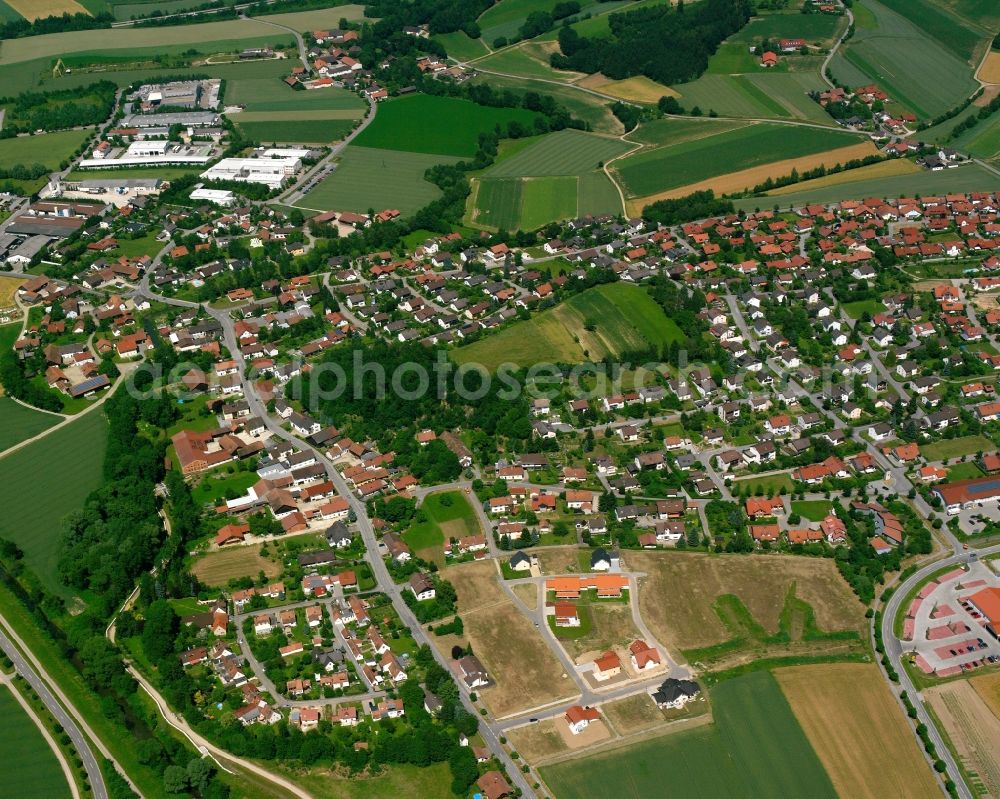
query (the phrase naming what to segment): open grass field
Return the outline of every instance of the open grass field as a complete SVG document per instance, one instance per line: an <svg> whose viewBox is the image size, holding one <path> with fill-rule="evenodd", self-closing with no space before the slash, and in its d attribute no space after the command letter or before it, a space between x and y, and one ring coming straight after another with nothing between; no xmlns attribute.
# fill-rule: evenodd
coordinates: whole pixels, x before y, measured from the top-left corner
<svg viewBox="0 0 1000 799"><path fill-rule="evenodd" d="M354 127L354 118L346 119L320 119L324 112L318 111L311 114L313 118L303 119L295 119L281 112L266 112L270 118L251 120L248 115L240 115L237 124L247 137L262 143L304 143L325 144L345 138Z"/></svg>
<svg viewBox="0 0 1000 799"><path fill-rule="evenodd" d="M809 43L831 44L837 31L844 23L843 18L832 15L789 13L787 14L772 14L756 17L737 33L730 37L729 41L747 43L764 38L776 39L789 38L803 38Z"/></svg>
<svg viewBox="0 0 1000 799"><path fill-rule="evenodd" d="M4 421L0 428L0 452L20 442L33 437L50 427L60 420L58 416L24 406L5 396L0 396L0 417Z"/></svg>
<svg viewBox="0 0 1000 799"><path fill-rule="evenodd" d="M64 774L54 753L36 725L12 694L9 686L0 686L0 715L4 720L0 737L0 742L11 764L16 764L16 768L10 768L4 780L3 794L12 797L47 797L70 797L71 793Z"/></svg>
<svg viewBox="0 0 1000 799"><path fill-rule="evenodd" d="M460 491L449 491L427 495L420 507L426 517L426 521L418 522L404 534L403 539L421 558L444 565L443 546L446 539L464 537L482 532L478 519L466 496Z"/></svg>
<svg viewBox="0 0 1000 799"><path fill-rule="evenodd" d="M1000 796L1000 748L995 744L1000 738L1000 720L969 681L959 680L925 689L924 693L953 747L964 770L969 776L976 795L985 796Z"/></svg>
<svg viewBox="0 0 1000 799"><path fill-rule="evenodd" d="M655 146L665 146L678 144L711 136L747 126L749 122L703 118L672 118L667 117L656 120L645 121L627 135L627 140Z"/></svg>
<svg viewBox="0 0 1000 799"><path fill-rule="evenodd" d="M214 587L225 587L230 579L245 577L255 578L261 570L270 578L276 577L281 572L281 565L260 555L261 543L210 552L194 561L190 569L192 574L205 584Z"/></svg>
<svg viewBox="0 0 1000 799"><path fill-rule="evenodd" d="M457 60L466 61L487 55L489 51L482 39L472 39L462 31L457 31L452 33L435 35L433 39L444 46L448 55Z"/></svg>
<svg viewBox="0 0 1000 799"><path fill-rule="evenodd" d="M0 139L0 163L11 165L19 163L26 165L39 163L51 169L58 167L61 161L67 159L91 133L91 131L71 130L48 133L41 135Z"/></svg>
<svg viewBox="0 0 1000 799"><path fill-rule="evenodd" d="M612 167L630 197L643 197L694 184L731 173L802 156L843 148L856 143L857 139L839 132L768 124L763 123L727 131L716 135L640 152L617 161Z"/></svg>
<svg viewBox="0 0 1000 799"><path fill-rule="evenodd" d="M981 55L983 46L986 42L986 36L974 30L939 2L931 2L927 0L878 0L885 6L906 18L931 37L966 62L975 61L977 50Z"/></svg>
<svg viewBox="0 0 1000 799"><path fill-rule="evenodd" d="M718 596L729 593L738 597L758 624L769 634L777 633L783 603L790 586L795 583L796 597L812 605L818 627L824 631L862 630L864 609L843 581L832 561L794 557L747 556L739 558L698 554L630 552L628 558L630 568L648 573L639 583L640 611L655 637L669 647L685 650L716 645L729 639L730 632L712 608ZM686 601L668 606L666 599L679 584L685 586Z"/></svg>
<svg viewBox="0 0 1000 799"><path fill-rule="evenodd" d="M830 203L850 199L862 199L868 197L907 197L937 194L996 190L997 176L978 164L970 164L955 169L933 172L923 170L913 173L866 178L828 185L808 187L806 183L794 185L795 190L776 196L755 197L733 201L738 210L752 210L756 208L770 208L777 204L782 208L795 207L812 203ZM857 175L867 174L858 169Z"/></svg>
<svg viewBox="0 0 1000 799"><path fill-rule="evenodd" d="M0 21L6 22L13 21L20 19L21 15L16 11L12 7L2 0L0 0Z"/></svg>
<svg viewBox="0 0 1000 799"><path fill-rule="evenodd" d="M929 461L943 460L960 457L964 455L972 456L979 452L991 452L996 448L992 441L984 436L972 435L951 439L947 439L920 446L921 455Z"/></svg>
<svg viewBox="0 0 1000 799"><path fill-rule="evenodd" d="M477 150L479 133L492 131L497 124L504 125L510 121L516 120L530 127L535 117L534 113L524 109L490 108L463 99L414 94L382 103L375 119L354 141L357 146L420 153L430 153L449 156L473 156Z"/></svg>
<svg viewBox="0 0 1000 799"><path fill-rule="evenodd" d="M464 623L465 636L460 639L454 636L434 636L434 644L448 657L454 643L470 644L497 685L478 691L484 702L496 717L502 717L576 695L575 684L565 675L561 664L536 629L499 586L495 566L489 561L460 564L447 567L440 574L454 584L458 598L458 609Z"/></svg>
<svg viewBox="0 0 1000 799"><path fill-rule="evenodd" d="M471 220L476 224L499 229L516 229L520 220L523 194L524 180L517 178L505 179L481 179L476 182L476 186L470 200L474 201Z"/></svg>
<svg viewBox="0 0 1000 799"><path fill-rule="evenodd" d="M630 603L624 602L594 602L587 605L585 611L590 617L590 630L584 635L560 641L571 657L578 662L589 662L595 657L610 649L625 649L633 640L643 637L633 623Z"/></svg>
<svg viewBox="0 0 1000 799"><path fill-rule="evenodd" d="M827 500L803 500L791 502L791 512L797 514L810 521L818 522L825 518L832 510L832 503Z"/></svg>
<svg viewBox="0 0 1000 799"><path fill-rule="evenodd" d="M752 493L756 492L758 487L762 488L765 493L772 494L777 494L781 489L785 489L787 493L791 492L793 485L791 478L787 473L779 473L779 474L755 476L738 480L734 480L733 491L738 492L745 488Z"/></svg>
<svg viewBox="0 0 1000 799"><path fill-rule="evenodd" d="M457 363L479 363L491 370L506 362L527 366L540 362L579 363L652 346L659 348L681 338L680 330L641 287L617 283L590 289L526 321L515 323L496 335L453 351L453 357ZM594 330L586 330L587 325L594 325Z"/></svg>
<svg viewBox="0 0 1000 799"><path fill-rule="evenodd" d="M521 229L534 230L551 222L573 218L577 215L577 178L573 176L534 178L524 180L519 225Z"/></svg>
<svg viewBox="0 0 1000 799"><path fill-rule="evenodd" d="M0 505L6 509L0 516L0 536L16 543L25 552L25 562L49 589L64 596L70 594L57 578L58 544L61 520L68 514L80 508L89 493L100 485L102 463L106 440L106 421L102 411L92 411L81 418L40 440L0 460Z"/></svg>
<svg viewBox="0 0 1000 799"><path fill-rule="evenodd" d="M599 163L605 162L630 150L633 146L619 140L570 129L544 135L524 149L492 166L484 172L484 177L529 177L581 175L597 168Z"/></svg>
<svg viewBox="0 0 1000 799"><path fill-rule="evenodd" d="M363 213L371 209L395 208L406 214L411 214L440 195L438 188L424 179L425 170L437 164L453 162L457 159L439 155L359 147L352 144L344 150L336 170L299 202L304 207L319 210L353 211Z"/></svg>
<svg viewBox="0 0 1000 799"><path fill-rule="evenodd" d="M690 721L697 725L710 723L708 703L703 696L679 710L671 709L662 710L658 708L647 693L643 692L626 698L602 704L601 711L621 737L643 732L655 734L656 728L662 728L665 724L679 720Z"/></svg>
<svg viewBox="0 0 1000 799"><path fill-rule="evenodd" d="M535 11L551 11L554 4L551 0L501 0L489 8L478 18L483 40L491 45L499 37L511 38L515 37L529 14ZM596 0L580 0L581 12L596 10L603 11L606 5L622 5L618 3L600 3Z"/></svg>
<svg viewBox="0 0 1000 799"><path fill-rule="evenodd" d="M975 462L971 461L956 464L947 468L947 480L954 481L983 477L984 473Z"/></svg>
<svg viewBox="0 0 1000 799"><path fill-rule="evenodd" d="M621 199L615 186L603 171L594 171L580 176L578 180L578 214L583 215L588 214L595 215L620 213L621 205Z"/></svg>
<svg viewBox="0 0 1000 799"><path fill-rule="evenodd" d="M876 314L885 310L884 304L877 300L873 299L868 299L843 304L842 306L845 312L853 319L859 319L866 313L873 316Z"/></svg>
<svg viewBox="0 0 1000 799"><path fill-rule="evenodd" d="M447 763L435 763L425 767L421 767L404 764L393 764L365 773L347 775L320 768L313 768L304 773L300 770L280 769L290 779L303 787L316 799L384 799L388 797L408 795L429 799L453 799L454 795L450 790L451 778Z"/></svg>
<svg viewBox="0 0 1000 799"><path fill-rule="evenodd" d="M833 786L774 678L764 671L725 681L711 692L715 724L644 741L624 749L543 767L540 772L556 799L581 799L606 794L628 799L664 795L664 786L670 785L669 795L701 799L720 797L762 799L797 796L837 797Z"/></svg>
<svg viewBox="0 0 1000 799"><path fill-rule="evenodd" d="M487 73L494 72L522 77L569 82L584 77L583 73L556 70L550 65L546 54L541 50L523 45L498 51L475 61L474 67Z"/></svg>
<svg viewBox="0 0 1000 799"><path fill-rule="evenodd" d="M830 65L834 77L846 85L854 86L866 80L875 82L885 90L895 102L912 111L921 118L930 118L952 107L971 94L978 87L972 76L973 69L968 61L909 19L877 0L864 0L862 6L874 16L875 27L858 27L856 33L836 55ZM917 4L906 1L910 8L917 9ZM924 13L915 9L910 16Z"/></svg>
<svg viewBox="0 0 1000 799"><path fill-rule="evenodd" d="M841 663L803 666L775 670L774 674L798 721L841 797L868 799L896 796L931 799L940 795L940 790L911 731L909 723L893 698L882 676L874 665ZM892 757L884 757L887 751L892 752Z"/></svg>

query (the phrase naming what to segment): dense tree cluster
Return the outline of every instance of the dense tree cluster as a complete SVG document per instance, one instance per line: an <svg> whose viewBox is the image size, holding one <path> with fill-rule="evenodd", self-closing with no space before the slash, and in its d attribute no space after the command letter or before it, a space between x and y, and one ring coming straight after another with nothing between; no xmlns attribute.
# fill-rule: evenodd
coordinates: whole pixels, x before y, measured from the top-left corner
<svg viewBox="0 0 1000 799"><path fill-rule="evenodd" d="M642 216L647 221L666 226L672 226L695 220L735 212L735 207L731 201L717 198L712 190L703 190L678 198L657 201L643 208Z"/></svg>
<svg viewBox="0 0 1000 799"><path fill-rule="evenodd" d="M19 359L16 353L11 349L0 353L0 382L8 395L33 406L47 410L58 412L62 411L62 402L58 396L27 377L24 370L24 365Z"/></svg>
<svg viewBox="0 0 1000 799"><path fill-rule="evenodd" d="M610 37L584 37L571 27L561 27L559 34L560 53L552 54L551 61L554 68L592 73L600 72L616 80L643 74L665 85L693 80L705 71L710 57L722 41L742 28L749 20L753 10L751 0L706 0L686 7L682 0L675 7L670 4L658 5L609 16Z"/></svg>
<svg viewBox="0 0 1000 799"><path fill-rule="evenodd" d="M21 17L4 21L0 26L0 39L10 39L43 34L101 28L110 28L115 16L107 11L102 11L96 14L92 14L88 12L80 12L73 14L65 13L60 16L48 16L29 21Z"/></svg>
<svg viewBox="0 0 1000 799"><path fill-rule="evenodd" d="M46 92L24 92L16 96L0 99L0 105L7 109L1 136L5 138L41 129L48 131L77 127L93 126L103 123L111 113L117 88L114 83L104 80L77 89Z"/></svg>

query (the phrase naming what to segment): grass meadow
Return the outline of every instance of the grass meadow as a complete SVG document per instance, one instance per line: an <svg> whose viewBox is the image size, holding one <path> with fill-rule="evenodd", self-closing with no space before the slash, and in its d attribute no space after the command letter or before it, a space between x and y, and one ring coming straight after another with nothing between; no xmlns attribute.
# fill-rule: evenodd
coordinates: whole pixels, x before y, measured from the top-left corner
<svg viewBox="0 0 1000 799"><path fill-rule="evenodd" d="M106 436L106 421L102 411L96 410L38 441L0 460L0 505L6 509L0 516L0 536L17 544L24 552L26 565L40 578L46 588L63 596L68 596L70 591L58 581L57 570L59 533L61 520L68 514L82 507L87 496L100 485Z"/></svg>
<svg viewBox="0 0 1000 799"><path fill-rule="evenodd" d="M420 558L444 565L443 545L449 538L460 538L482 532L474 510L470 504L470 500L460 491L447 491L428 495L420 506L425 516L425 520L415 524L403 535L403 539Z"/></svg>
<svg viewBox="0 0 1000 799"><path fill-rule="evenodd" d="M306 143L325 144L345 138L355 126L354 119L289 119L280 112L274 112L273 119L252 119L248 121L244 119L237 119L237 125L250 139L264 143Z"/></svg>
<svg viewBox="0 0 1000 799"><path fill-rule="evenodd" d="M416 94L383 102L380 106L376 118L354 141L357 146L381 149L471 158L477 150L479 134L492 131L497 126L516 120L530 127L536 115L524 109L484 107L463 99Z"/></svg>
<svg viewBox="0 0 1000 799"><path fill-rule="evenodd" d="M59 417L52 414L47 413L24 406L5 396L0 396L0 416L3 420L3 424L0 428L0 452L5 450L44 431L59 421Z"/></svg>
<svg viewBox="0 0 1000 799"><path fill-rule="evenodd" d="M4 780L3 795L13 797L42 797L54 799L72 796L64 774L55 755L36 725L11 693L11 688L3 685L0 689L0 715L4 720L0 741L9 764L16 764L16 768L9 768Z"/></svg>
<svg viewBox="0 0 1000 799"><path fill-rule="evenodd" d="M539 362L578 363L652 347L660 348L683 337L676 323L666 317L661 309L643 288L622 283L615 283L592 288L528 320L518 322L490 337L452 351L456 363L479 363L491 371L507 361L525 367Z"/></svg>
<svg viewBox="0 0 1000 799"><path fill-rule="evenodd" d="M715 721L712 725L640 742L624 749L540 768L541 774L557 799L579 799L605 793L630 799L661 794L665 785L670 785L670 794L693 799L707 799L722 796L752 799L781 799L792 796L837 797L832 784L772 674L761 671L722 682L710 695Z"/></svg>
<svg viewBox="0 0 1000 799"><path fill-rule="evenodd" d="M19 164L30 165L39 163L50 169L56 169L62 160L68 159L84 140L92 133L88 130L67 130L31 136L0 139L0 163L7 165Z"/></svg>
<svg viewBox="0 0 1000 799"><path fill-rule="evenodd" d="M335 171L299 202L303 207L314 209L365 212L372 208L376 210L395 208L406 214L413 213L441 194L435 185L424 180L424 173L431 166L457 160L445 156L356 146L352 143L345 150Z"/></svg>
<svg viewBox="0 0 1000 799"><path fill-rule="evenodd" d="M484 175L491 178L512 177L534 177L572 175L581 175L597 168L599 163L605 162L630 150L632 146L617 139L602 137L576 130L566 129L542 137L535 143L496 164L485 171Z"/></svg>
<svg viewBox="0 0 1000 799"><path fill-rule="evenodd" d="M673 87L680 95L679 102L687 109L698 107L706 114L712 110L724 116L759 118L796 119L834 126L834 121L808 95L808 91L823 88L824 84L817 72L767 72L757 74L715 74L707 73L690 83L678 84Z"/></svg>

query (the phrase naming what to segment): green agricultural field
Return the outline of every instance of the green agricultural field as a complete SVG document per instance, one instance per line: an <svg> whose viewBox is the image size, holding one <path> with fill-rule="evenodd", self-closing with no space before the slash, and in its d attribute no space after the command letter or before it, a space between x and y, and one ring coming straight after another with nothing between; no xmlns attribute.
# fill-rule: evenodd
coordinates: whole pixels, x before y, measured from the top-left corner
<svg viewBox="0 0 1000 799"><path fill-rule="evenodd" d="M834 15L791 13L787 14L773 14L752 19L746 26L727 41L747 43L766 37L771 39L794 38L804 38L809 44L822 43L831 43L838 29L845 24L842 18Z"/></svg>
<svg viewBox="0 0 1000 799"><path fill-rule="evenodd" d="M616 162L613 166L629 196L641 197L702 181L716 176L782 160L848 146L858 141L855 137L834 130L826 131L810 128L775 125L764 123L728 131L709 137L638 153Z"/></svg>
<svg viewBox="0 0 1000 799"><path fill-rule="evenodd" d="M963 21L941 6L941 2L930 2L926 0L879 0L883 5L905 17L945 47L967 62L972 62L977 52L981 53L987 37L966 26Z"/></svg>
<svg viewBox="0 0 1000 799"><path fill-rule="evenodd" d="M509 362L524 367L543 362L579 363L651 347L661 348L671 342L683 340L683 334L674 322L666 317L661 309L642 287L620 283L592 288L526 321L518 322L492 336L453 351L453 359L458 363L477 363L492 371L503 363Z"/></svg>
<svg viewBox="0 0 1000 799"><path fill-rule="evenodd" d="M422 558L444 564L443 547L446 540L478 534L482 531L474 509L470 504L475 498L469 499L460 491L448 491L427 495L420 507L426 518L422 521L415 524L403 535L403 540Z"/></svg>
<svg viewBox="0 0 1000 799"><path fill-rule="evenodd" d="M478 20L482 33L482 40L491 45L499 37L514 38L530 13L537 11L551 11L554 4L553 0L501 0L485 11ZM608 6L615 7L625 4L613 2L604 3L599 0L580 0L581 14L593 12L600 13L608 10Z"/></svg>
<svg viewBox="0 0 1000 799"><path fill-rule="evenodd" d="M0 741L9 763L16 764L16 768L10 768L4 779L3 795L13 797L42 797L56 799L72 796L58 760L36 725L12 694L9 686L1 686L0 691L0 715L4 720Z"/></svg>
<svg viewBox="0 0 1000 799"><path fill-rule="evenodd" d="M602 137L580 131L568 129L546 135L530 146L486 170L483 176L492 178L509 177L534 177L572 175L580 175L597 169L599 163L607 161L629 151L633 146L616 139Z"/></svg>
<svg viewBox="0 0 1000 799"><path fill-rule="evenodd" d="M524 181L516 179L485 179L477 181L478 186L474 193L475 202L473 222L479 225L501 229L512 230L518 227L521 215Z"/></svg>
<svg viewBox="0 0 1000 799"><path fill-rule="evenodd" d="M25 563L41 580L47 589L68 597L69 590L60 583L57 576L58 544L61 519L81 507L89 493L100 485L106 438L106 421L102 412L96 409L68 425L0 460L0 505L6 510L0 516L0 536L17 544L25 553Z"/></svg>
<svg viewBox="0 0 1000 799"><path fill-rule="evenodd" d="M592 215L617 214L621 212L621 198L615 186L603 171L595 171L579 176L578 181L578 189L577 202L579 215Z"/></svg>
<svg viewBox="0 0 1000 799"><path fill-rule="evenodd" d="M18 20L22 18L21 15L6 3L0 0L0 21L6 22Z"/></svg>
<svg viewBox="0 0 1000 799"><path fill-rule="evenodd" d="M749 122L701 118L663 118L644 122L628 134L628 139L647 144L659 146L671 145L703 138L747 126Z"/></svg>
<svg viewBox="0 0 1000 799"><path fill-rule="evenodd" d="M353 119L302 119L285 121L281 120L282 114L277 113L272 121L245 121L237 119L238 126L249 139L265 143L304 143L325 144L345 138L356 125Z"/></svg>
<svg viewBox="0 0 1000 799"><path fill-rule="evenodd" d="M0 418L4 419L0 430L0 452L1 452L20 442L35 436L52 426L60 420L58 416L24 406L5 396L0 396Z"/></svg>
<svg viewBox="0 0 1000 799"><path fill-rule="evenodd" d="M479 133L492 132L497 124L502 126L515 119L530 128L533 124L536 114L524 109L492 108L478 105L468 100L419 94L414 94L382 103L374 121L353 141L356 146L409 152L471 157L477 150Z"/></svg>
<svg viewBox="0 0 1000 799"><path fill-rule="evenodd" d="M522 195L522 204L520 220L520 229L534 230L551 222L569 219L577 216L577 178L573 176L530 178L525 180Z"/></svg>
<svg viewBox="0 0 1000 799"><path fill-rule="evenodd" d="M378 210L393 208L404 214L413 213L440 195L438 188L424 179L425 170L437 164L453 162L457 159L444 156L352 146L346 148L335 171L299 202L303 207L318 210L332 210L366 212L371 208Z"/></svg>
<svg viewBox="0 0 1000 799"><path fill-rule="evenodd" d="M247 111L274 112L328 110L357 110L359 117L367 107L366 102L356 94L345 89L331 88L316 90L294 90L282 82L278 76L264 76L232 79L227 82L225 98L226 103L232 105L244 105ZM286 65L282 74L288 71Z"/></svg>
<svg viewBox="0 0 1000 799"><path fill-rule="evenodd" d="M767 196L741 199L734 202L738 209L751 211L757 208L771 208L776 204L783 208L793 208L812 203L830 203L848 199L862 199L866 197L900 197L996 190L997 176L978 164L970 164L958 168L939 172L922 171L910 174L869 179L816 188L772 197Z"/></svg>
<svg viewBox="0 0 1000 799"><path fill-rule="evenodd" d="M135 167L127 169L127 177L132 178L158 178L168 181L190 175L196 175L205 170L200 167L195 168L173 167L167 166L165 167ZM92 179L111 179L123 177L123 171L119 169L74 169L68 174L67 179L74 181Z"/></svg>
<svg viewBox="0 0 1000 799"><path fill-rule="evenodd" d="M481 74L472 79L473 83L486 83L499 90L509 90L521 95L529 91L551 96L575 117L587 123L593 132L620 135L623 131L623 127L609 109L607 99L583 92L573 86L552 84L535 79L514 77L505 77L489 74Z"/></svg>
<svg viewBox="0 0 1000 799"><path fill-rule="evenodd" d="M67 130L32 136L0 139L0 164L9 165L20 163L26 165L39 163L50 169L54 169L71 156L84 140L92 134L90 130Z"/></svg>
<svg viewBox="0 0 1000 799"><path fill-rule="evenodd" d="M739 799L782 799L794 796L833 799L837 795L830 780L773 676L763 671L728 680L711 691L714 724L643 741L620 750L542 767L539 771L557 799L581 799L604 793L628 799L662 795L664 785L670 785L670 795L694 799L712 799L723 796Z"/></svg>
<svg viewBox="0 0 1000 799"><path fill-rule="evenodd" d="M784 73L768 71L757 74L732 75L706 74L691 83L674 85L674 89L680 93L679 102L688 110L698 106L705 114L712 110L723 116L759 118L798 119L834 126L834 121L808 95L808 91L823 88L823 83L817 72L792 72Z"/></svg>
<svg viewBox="0 0 1000 799"><path fill-rule="evenodd" d="M581 73L568 72L557 70L551 67L547 60L535 56L523 46L502 50L476 61L474 65L476 69L530 78L536 78L549 80L568 81L582 77Z"/></svg>
<svg viewBox="0 0 1000 799"><path fill-rule="evenodd" d="M472 39L462 31L457 31L452 33L435 35L433 39L443 46L450 57L461 61L467 61L490 53L482 39Z"/></svg>
<svg viewBox="0 0 1000 799"><path fill-rule="evenodd" d="M842 83L852 86L873 81L885 90L896 103L911 110L921 118L930 118L956 105L978 87L972 76L973 69L969 63L909 20L876 0L864 0L864 5L873 14L876 24L874 28L858 28L855 35L836 55L831 63L832 75Z"/></svg>
<svg viewBox="0 0 1000 799"><path fill-rule="evenodd" d="M988 30L1000 29L1000 7L992 0L943 0L953 13L975 25L979 25Z"/></svg>

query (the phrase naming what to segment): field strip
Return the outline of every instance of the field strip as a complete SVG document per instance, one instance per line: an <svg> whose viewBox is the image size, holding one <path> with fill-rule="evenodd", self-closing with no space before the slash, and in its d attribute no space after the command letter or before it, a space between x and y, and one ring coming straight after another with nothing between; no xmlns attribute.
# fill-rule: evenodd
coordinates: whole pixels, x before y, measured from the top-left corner
<svg viewBox="0 0 1000 799"><path fill-rule="evenodd" d="M790 174L793 169L802 172L823 165L828 166L878 153L875 146L871 141L801 157L774 162L738 172L732 172L657 194L629 200L627 204L628 208L628 215L639 215L643 207L658 200L682 197L699 190L712 189L718 194L738 192L763 182L769 177L778 177Z"/></svg>
<svg viewBox="0 0 1000 799"><path fill-rule="evenodd" d="M364 114L363 109L318 109L314 110L276 111L246 111L227 116L230 120L237 123L245 122L321 120L351 120L360 119Z"/></svg>
<svg viewBox="0 0 1000 799"><path fill-rule="evenodd" d="M684 143L692 139L684 139L679 141L662 144L653 144L642 142L637 142L640 146L650 150L657 149L666 149L675 145ZM714 131L706 135L697 137L699 142L717 136L728 133L740 128L727 128ZM713 118L703 117L690 119L704 119L707 127L712 127L717 120ZM761 123L760 120L747 120L747 124L740 127L749 128ZM620 137L622 140L631 143L633 140L626 138L629 134L637 131L641 128L637 126L634 130L627 133Z"/></svg>
<svg viewBox="0 0 1000 799"><path fill-rule="evenodd" d="M88 9L73 0L6 0L6 4L16 11L30 23L38 19L53 16L61 16L65 13L72 14L81 14L92 15Z"/></svg>
<svg viewBox="0 0 1000 799"><path fill-rule="evenodd" d="M41 734L50 748L59 764L67 783L73 799L80 799L80 793L75 779L63 752L52 737L48 729L38 716L34 709L27 702L6 676L0 682L5 683L15 699Z"/></svg>
<svg viewBox="0 0 1000 799"><path fill-rule="evenodd" d="M785 186L768 192L766 196L779 196L817 188L839 185L867 179L897 176L922 172L912 161L905 159L891 159L885 161L856 169L841 172Z"/></svg>
<svg viewBox="0 0 1000 799"><path fill-rule="evenodd" d="M1000 51L996 50L988 50L977 72L976 77L981 83L988 84L1000 84Z"/></svg>

